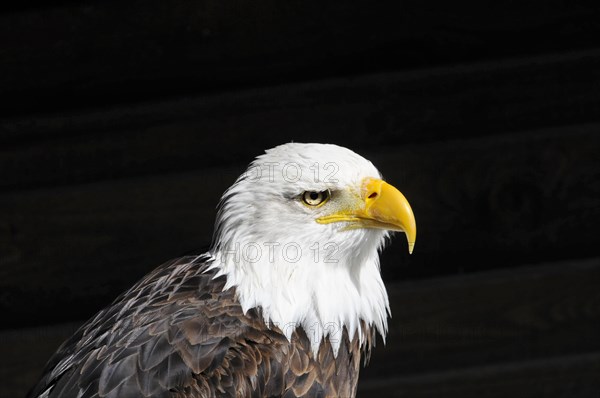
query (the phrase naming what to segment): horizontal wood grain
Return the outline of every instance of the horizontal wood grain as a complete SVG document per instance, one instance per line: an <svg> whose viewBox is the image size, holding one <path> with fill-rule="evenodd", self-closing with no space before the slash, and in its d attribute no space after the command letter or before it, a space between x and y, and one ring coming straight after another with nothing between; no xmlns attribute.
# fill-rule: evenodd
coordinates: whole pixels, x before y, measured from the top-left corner
<svg viewBox="0 0 600 398"><path fill-rule="evenodd" d="M443 396L452 397L529 397L533 396L556 397L594 397L598 390L600 365L600 312L600 258L562 262L512 270L487 271L468 275L387 284L393 314L387 345L378 344L368 367L362 371L359 387L360 396L419 397ZM46 361L62 341L72 334L79 324L71 322L52 326L0 331L0 376L4 382L0 397L21 396L33 384Z"/></svg>
<svg viewBox="0 0 600 398"><path fill-rule="evenodd" d="M385 379L399 374L406 375L456 369L462 367L477 368L496 363L534 360L594 352L600 353L600 289L600 257L586 260L569 261L533 268L499 270L459 277L441 278L434 280L393 284L389 290L392 314L387 344L376 347L371 365L363 371L364 378Z"/></svg>
<svg viewBox="0 0 600 398"><path fill-rule="evenodd" d="M0 192L172 172L188 171L244 163L265 149L286 142L331 142L357 149L374 151L415 144L501 134L600 121L600 51L581 52L400 72L341 78L170 100L132 104L114 104L109 108L0 119Z"/></svg>
<svg viewBox="0 0 600 398"><path fill-rule="evenodd" d="M418 376L399 377L376 380L366 380L359 384L357 397L366 397L383 396L393 398L447 397L474 398L484 397L491 398L503 398L507 397L522 398L540 397L549 398L597 398L600 390L600 352L552 358L541 360L521 362L439 372Z"/></svg>
<svg viewBox="0 0 600 398"><path fill-rule="evenodd" d="M339 0L325 3L317 1L288 2L284 5L275 0L263 1L260 5L243 1L189 0L167 3L158 0L130 1L61 1L53 4L17 3L3 5L0 15L0 85L2 114L27 113L144 100L234 87L320 78L328 76L438 64L588 48L598 45L600 8L593 3L583 2L573 5L562 2L533 1L502 6L490 1L453 4L434 1L408 2L382 1L375 3L363 0L350 3Z"/></svg>

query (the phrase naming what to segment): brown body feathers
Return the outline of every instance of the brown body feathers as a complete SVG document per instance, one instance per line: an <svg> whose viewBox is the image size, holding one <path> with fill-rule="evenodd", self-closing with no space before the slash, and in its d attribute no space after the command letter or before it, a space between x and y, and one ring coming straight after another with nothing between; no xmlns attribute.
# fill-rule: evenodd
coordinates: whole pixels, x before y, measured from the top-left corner
<svg viewBox="0 0 600 398"><path fill-rule="evenodd" d="M169 262L156 269L80 328L71 339L64 343L49 362L40 381L29 396L50 398L182 397L355 397L361 355L367 355L374 340L374 331L363 324L362 331L365 341L361 346L356 333L351 342L345 329L339 334L342 342L336 357L328 339L323 339L316 357L311 350L307 332L298 327L289 341L276 326L266 327L258 307L244 314L232 288L224 291L225 276L215 277L216 270L209 270L206 258L186 257Z"/></svg>

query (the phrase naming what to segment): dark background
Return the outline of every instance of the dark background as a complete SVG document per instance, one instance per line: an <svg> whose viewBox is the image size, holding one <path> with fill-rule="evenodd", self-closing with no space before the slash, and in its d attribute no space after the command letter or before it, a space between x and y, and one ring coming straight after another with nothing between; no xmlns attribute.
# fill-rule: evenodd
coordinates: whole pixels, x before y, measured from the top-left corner
<svg viewBox="0 0 600 398"><path fill-rule="evenodd" d="M390 294L393 316L386 348L380 343L360 383L360 397L600 397L600 139L600 3L593 1L357 1L275 0L87 1L13 2L0 8L0 397L20 397L32 386L49 356L74 329L148 271L167 260L209 245L217 200L256 154L283 142L328 142L347 146L368 158L411 200L420 232L413 256L408 256L404 239L396 239L383 255L383 272Z"/></svg>

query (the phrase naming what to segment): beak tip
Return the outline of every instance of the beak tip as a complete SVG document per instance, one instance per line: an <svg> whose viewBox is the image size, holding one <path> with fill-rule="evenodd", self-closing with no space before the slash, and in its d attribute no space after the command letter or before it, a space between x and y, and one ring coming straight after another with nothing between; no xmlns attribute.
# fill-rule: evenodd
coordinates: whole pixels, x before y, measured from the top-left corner
<svg viewBox="0 0 600 398"><path fill-rule="evenodd" d="M414 249L415 242L408 242L408 248L409 254L412 254Z"/></svg>

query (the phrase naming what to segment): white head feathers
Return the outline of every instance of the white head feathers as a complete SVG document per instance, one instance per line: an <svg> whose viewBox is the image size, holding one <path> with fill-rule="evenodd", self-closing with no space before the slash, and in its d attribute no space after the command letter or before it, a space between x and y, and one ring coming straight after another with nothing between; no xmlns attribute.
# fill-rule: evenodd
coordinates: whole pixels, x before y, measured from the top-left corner
<svg viewBox="0 0 600 398"><path fill-rule="evenodd" d="M278 326L289 339L296 327L303 327L310 340L315 353L324 338L329 338L336 354L340 344L343 328L347 328L351 339L358 332L362 342L360 320L374 326L385 338L389 308L388 297L380 275L378 253L389 233L382 229L356 228L348 230L346 223L317 223L317 218L330 214L354 203L360 195L361 185L367 178L380 179L380 174L370 161L345 148L334 145L289 143L268 150L252 162L248 169L223 196L218 215L212 253L214 260L213 266L228 277L227 287L235 286L243 311L260 306L266 323ZM312 206L302 200L305 192L322 193L331 197L320 205Z"/></svg>

